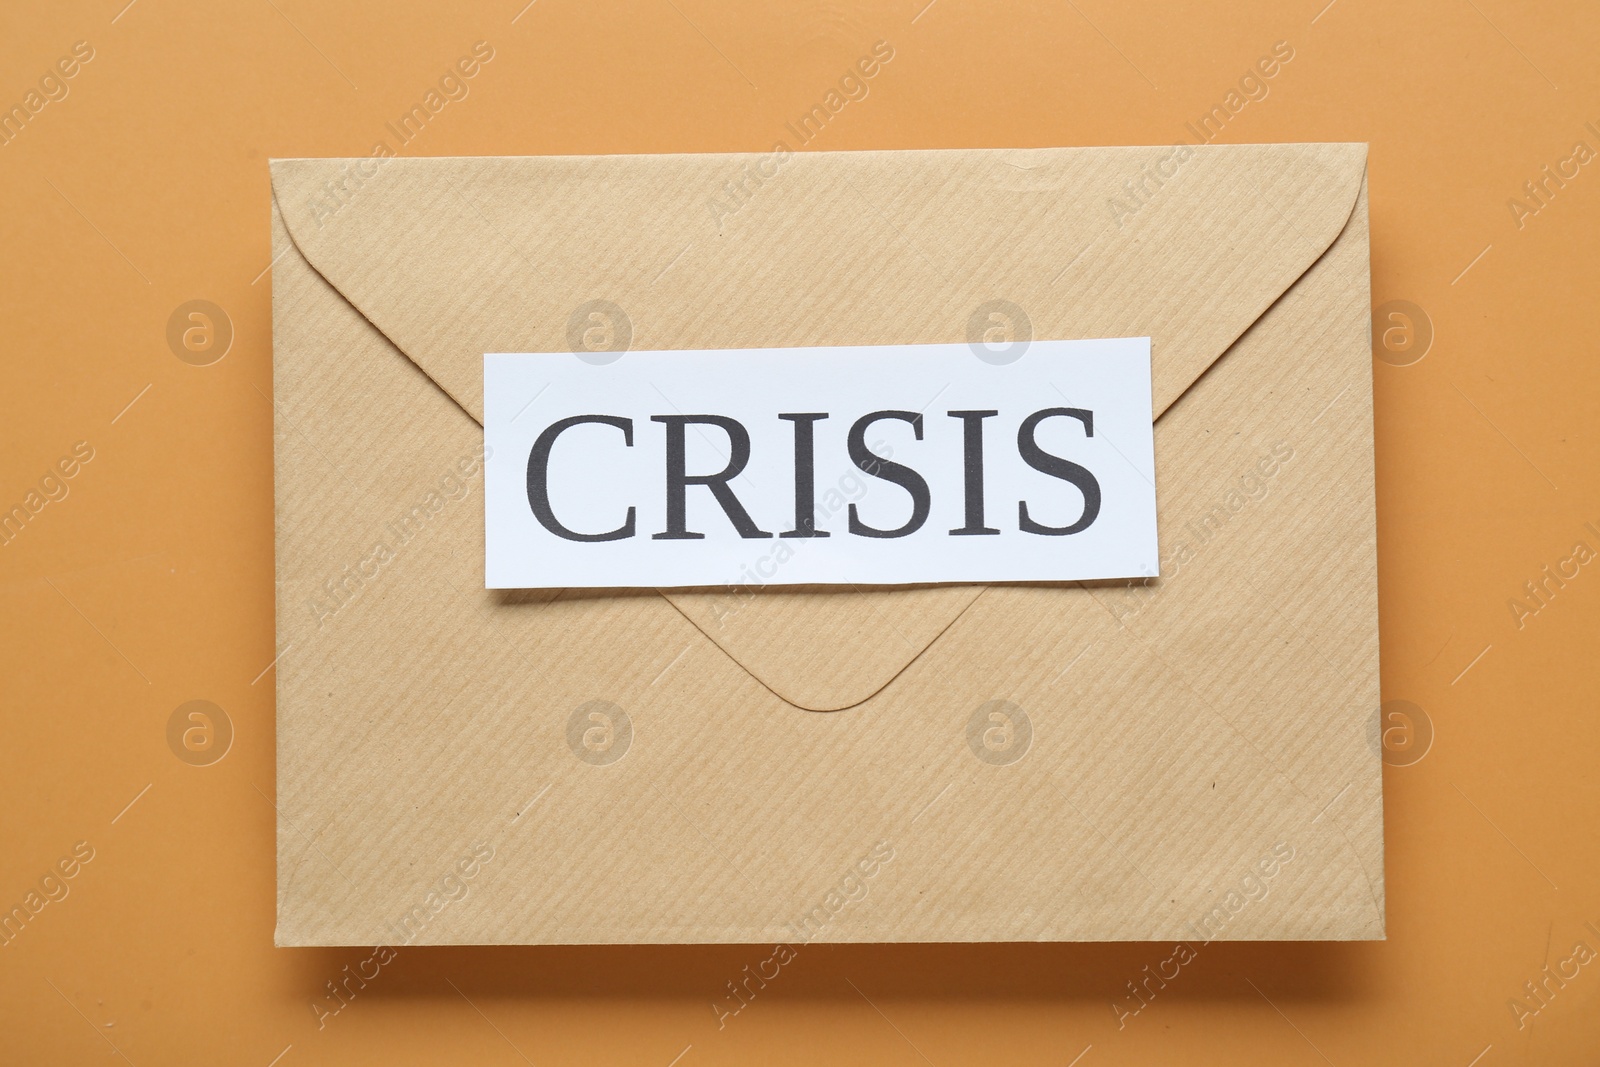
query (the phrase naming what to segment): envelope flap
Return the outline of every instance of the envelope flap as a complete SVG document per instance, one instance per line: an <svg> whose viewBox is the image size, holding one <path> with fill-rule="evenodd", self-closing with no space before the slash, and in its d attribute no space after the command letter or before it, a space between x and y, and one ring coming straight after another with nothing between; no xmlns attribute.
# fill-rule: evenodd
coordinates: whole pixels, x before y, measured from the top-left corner
<svg viewBox="0 0 1600 1067"><path fill-rule="evenodd" d="M794 153L780 143L769 153L738 155L402 159L387 158L274 160L273 191L286 226L306 260L464 410L482 421L482 355L497 351L570 352L600 307L603 327L635 350L960 342L969 340L980 306L1003 300L1015 335L1047 338L1151 336L1157 418L1321 255L1343 228L1362 184L1367 150L1360 144L824 153ZM668 596L710 638L778 695L806 709L831 710L859 703L893 679L978 597L980 587L852 590L763 589L754 574L748 586Z"/></svg>

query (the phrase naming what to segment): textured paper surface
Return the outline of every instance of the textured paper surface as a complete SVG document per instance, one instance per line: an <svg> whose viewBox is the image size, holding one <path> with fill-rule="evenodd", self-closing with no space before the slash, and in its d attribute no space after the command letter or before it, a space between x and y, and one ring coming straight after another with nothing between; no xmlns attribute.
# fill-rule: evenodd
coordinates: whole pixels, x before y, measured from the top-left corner
<svg viewBox="0 0 1600 1067"><path fill-rule="evenodd" d="M802 154L784 171L796 194L755 204L720 232L700 204L737 156L392 160L321 226L308 204L348 161L292 160L273 164L278 640L304 650L278 668L280 944L1035 940L1382 937L1383 897L1364 146L1198 147L1176 177L1119 228L1106 218L1104 199L1164 148ZM1037 337L1151 336L1164 577L1151 585L766 591L728 607L725 591L518 595L480 587L481 353L564 350L572 310L598 298L626 309L638 349L963 342L975 309L998 298L1024 310ZM441 908L435 878L484 839L483 826L501 827L468 895ZM969 250L963 271L938 270L899 242ZM1321 818L1322 798L1344 790L1340 820ZM863 882L858 863L889 854ZM834 892L849 875L866 891Z"/></svg>
<svg viewBox="0 0 1600 1067"><path fill-rule="evenodd" d="M1055 581L1156 576L1158 564L1148 338L1031 341L1010 346L937 345L612 353L489 354L485 358L485 547L487 588L843 585L991 581Z"/></svg>

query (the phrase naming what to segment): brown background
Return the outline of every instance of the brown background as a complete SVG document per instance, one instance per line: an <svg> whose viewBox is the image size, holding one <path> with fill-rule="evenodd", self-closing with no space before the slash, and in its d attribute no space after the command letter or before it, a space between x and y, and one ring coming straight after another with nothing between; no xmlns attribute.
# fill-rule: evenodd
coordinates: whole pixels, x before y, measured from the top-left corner
<svg viewBox="0 0 1600 1067"><path fill-rule="evenodd" d="M1583 968L1520 1030L1506 1002L1600 926L1595 658L1600 622L1600 560L1585 566L1519 628L1507 601L1582 540L1599 551L1600 385L1593 335L1600 160L1587 165L1519 228L1506 202L1583 140L1600 151L1600 9L1514 0L1140 6L1069 0L1004 9L963 0L882 4L739 5L697 0L347 6L268 0L213 4L112 0L0 12L0 106L19 101L80 39L95 55L0 153L0 508L17 503L81 440L95 455L0 553L0 655L5 757L0 792L0 905L9 910L80 840L96 855L0 953L0 1062L432 1063L442 1061L782 1062L1297 1063L1588 1064L1600 1046L1600 959ZM880 38L896 57L807 149L1174 143L1281 39L1295 56L1225 128L1219 142L1369 141L1374 301L1412 300L1436 333L1420 363L1375 366L1384 697L1419 705L1436 735L1421 761L1387 768L1389 941L1346 945L1212 945L1121 1031L1109 1005L1171 945L812 947L721 1031L709 1004L771 948L407 949L319 1031L311 1002L369 951L273 949L272 449L267 158L364 154L479 39L496 56L403 152L409 155L765 150ZM231 750L211 766L188 766L167 745L168 716L191 698L219 704L236 730ZM182 362L167 345L168 316L197 297L225 308L236 334L230 351L207 367Z"/></svg>

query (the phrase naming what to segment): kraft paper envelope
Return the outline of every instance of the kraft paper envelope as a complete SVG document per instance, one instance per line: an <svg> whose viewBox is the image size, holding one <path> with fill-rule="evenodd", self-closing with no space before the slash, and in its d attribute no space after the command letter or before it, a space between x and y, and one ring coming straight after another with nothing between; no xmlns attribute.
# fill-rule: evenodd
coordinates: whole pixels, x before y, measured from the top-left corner
<svg viewBox="0 0 1600 1067"><path fill-rule="evenodd" d="M562 158L283 160L272 163L276 441L278 944L492 943L1132 940L1381 939L1384 913L1365 146L1297 145ZM573 311L598 299L638 350L966 342L975 310L998 299L1021 311L1012 328L1037 338L1152 337L1162 578L1133 584L497 592L483 589L482 371L485 352L566 352Z"/></svg>

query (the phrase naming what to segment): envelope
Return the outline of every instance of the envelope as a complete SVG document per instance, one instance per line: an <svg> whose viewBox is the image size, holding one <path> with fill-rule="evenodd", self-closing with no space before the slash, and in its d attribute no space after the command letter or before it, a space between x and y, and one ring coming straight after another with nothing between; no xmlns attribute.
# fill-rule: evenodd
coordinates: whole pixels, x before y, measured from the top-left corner
<svg viewBox="0 0 1600 1067"><path fill-rule="evenodd" d="M278 945L754 943L790 957L810 942L1163 940L1372 939L1385 935L1365 145L1295 144L588 157L283 159L273 162ZM573 352L571 331L596 315L634 351L967 342L993 327L1010 340L1151 337L1161 578L1129 583L491 591L484 588L482 377L485 352Z"/></svg>

